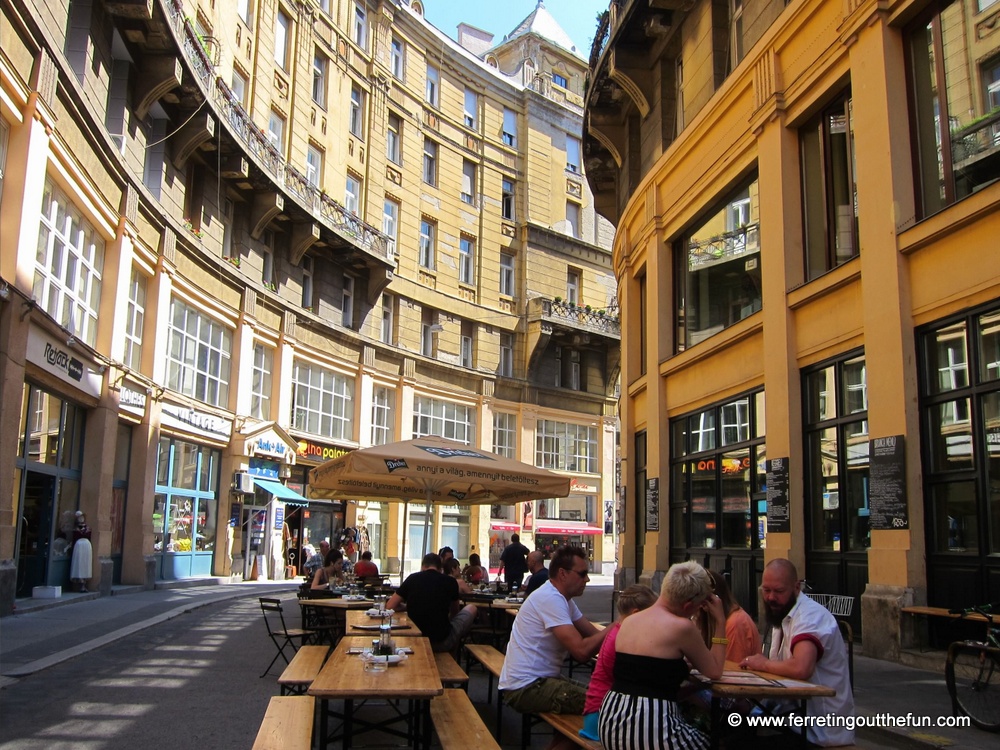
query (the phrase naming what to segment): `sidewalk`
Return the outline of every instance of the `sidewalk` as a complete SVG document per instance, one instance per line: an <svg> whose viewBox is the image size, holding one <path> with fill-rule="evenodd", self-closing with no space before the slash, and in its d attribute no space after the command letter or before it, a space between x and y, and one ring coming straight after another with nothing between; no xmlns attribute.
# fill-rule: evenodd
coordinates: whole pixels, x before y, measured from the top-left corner
<svg viewBox="0 0 1000 750"><path fill-rule="evenodd" d="M0 620L0 688L12 689L19 679L194 609L228 599L266 595L292 595L297 581L228 583L228 579L201 579L161 584L156 590L146 591L132 587L116 587L111 597L100 597L95 594L67 594L59 600L18 600L16 614ZM907 658L927 668L923 669L863 657L857 648L855 654L855 703L858 717L930 717L931 721L952 715L943 675L943 652L909 653ZM891 747L916 750L947 748L968 748L972 750L995 750L998 736L973 728L859 727L856 740L862 748ZM611 577L596 576L591 585L611 591Z"/></svg>

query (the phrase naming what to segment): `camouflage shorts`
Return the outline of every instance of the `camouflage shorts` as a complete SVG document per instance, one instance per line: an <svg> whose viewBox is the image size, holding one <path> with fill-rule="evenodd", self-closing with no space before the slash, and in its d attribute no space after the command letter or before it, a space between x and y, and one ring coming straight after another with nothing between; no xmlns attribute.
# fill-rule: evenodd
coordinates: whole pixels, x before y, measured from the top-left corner
<svg viewBox="0 0 1000 750"><path fill-rule="evenodd" d="M540 713L583 714L587 688L584 684L562 677L541 678L521 689L504 691L503 697L506 704L521 713L531 714Z"/></svg>

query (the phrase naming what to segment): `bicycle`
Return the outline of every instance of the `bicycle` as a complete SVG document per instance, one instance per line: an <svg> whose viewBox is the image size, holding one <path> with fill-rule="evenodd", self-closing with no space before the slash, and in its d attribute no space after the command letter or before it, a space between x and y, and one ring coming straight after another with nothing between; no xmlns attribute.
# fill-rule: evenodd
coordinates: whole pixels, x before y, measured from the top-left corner
<svg viewBox="0 0 1000 750"><path fill-rule="evenodd" d="M948 649L945 670L946 684L951 698L954 715L966 714L974 725L983 730L995 732L1000 731L1000 603L996 603L964 609L950 610L949 613L964 618L976 614L986 619L986 641L965 640L951 643Z"/></svg>

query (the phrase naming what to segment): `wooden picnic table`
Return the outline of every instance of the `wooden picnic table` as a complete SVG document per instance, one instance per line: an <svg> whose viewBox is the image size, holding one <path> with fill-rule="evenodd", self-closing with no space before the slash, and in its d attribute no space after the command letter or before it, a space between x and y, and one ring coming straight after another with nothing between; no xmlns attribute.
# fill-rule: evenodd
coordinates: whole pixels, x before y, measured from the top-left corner
<svg viewBox="0 0 1000 750"><path fill-rule="evenodd" d="M346 613L346 636L366 636L370 639L378 636L378 629L382 622L382 618L369 616L366 611L353 610ZM407 613L401 612L392 614L391 622L393 638L406 637L419 637L423 635L419 628L409 617Z"/></svg>
<svg viewBox="0 0 1000 750"><path fill-rule="evenodd" d="M380 672L366 671L360 654L348 652L361 649L371 644L371 637L343 637L307 692L321 701L319 749L324 750L337 740L342 740L345 750L351 746L355 734L371 730L378 730L403 737L413 747L428 748L431 741L430 702L433 697L444 694L430 642L425 638L396 638L397 647L413 650L407 659ZM391 721L369 722L355 718L355 702L369 699L403 699L406 707ZM331 738L328 725L330 715L344 720L340 735ZM331 714L329 703L333 700L344 700L344 714ZM405 729L397 730L388 725L400 721L405 722Z"/></svg>
<svg viewBox="0 0 1000 750"><path fill-rule="evenodd" d="M738 663L726 661L722 678L710 682L710 688L712 695L711 718L711 749L716 750L719 746L723 727L722 704L723 699L747 699L756 703L767 700L798 701L800 715L806 715L806 706L809 699L817 697L831 697L837 693L833 688L762 672L741 669ZM807 747L806 728L803 724L800 735L803 748ZM692 678L708 682L707 678L692 672Z"/></svg>

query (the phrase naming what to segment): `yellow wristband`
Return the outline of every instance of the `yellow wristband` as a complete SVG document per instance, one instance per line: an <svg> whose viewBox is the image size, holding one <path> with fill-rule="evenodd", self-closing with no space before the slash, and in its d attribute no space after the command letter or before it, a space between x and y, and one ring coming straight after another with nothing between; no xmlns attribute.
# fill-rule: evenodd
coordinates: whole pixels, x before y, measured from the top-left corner
<svg viewBox="0 0 1000 750"><path fill-rule="evenodd" d="M717 637L712 637L711 641L713 645L729 645L729 639L724 637L721 638Z"/></svg>

